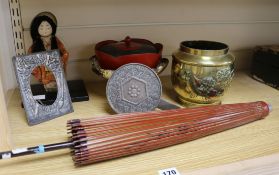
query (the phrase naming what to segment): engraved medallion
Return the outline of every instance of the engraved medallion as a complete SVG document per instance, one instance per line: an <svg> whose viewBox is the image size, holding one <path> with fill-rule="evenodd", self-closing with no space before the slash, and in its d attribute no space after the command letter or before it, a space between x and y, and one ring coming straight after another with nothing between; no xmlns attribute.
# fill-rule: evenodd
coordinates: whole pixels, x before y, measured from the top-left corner
<svg viewBox="0 0 279 175"><path fill-rule="evenodd" d="M155 72L150 68L142 64L134 63L130 63L132 64L127 64L121 67L116 70L108 81L106 89L106 93L108 101L113 110L117 113L142 112L154 110L159 104L162 91L161 83L159 78Z"/></svg>

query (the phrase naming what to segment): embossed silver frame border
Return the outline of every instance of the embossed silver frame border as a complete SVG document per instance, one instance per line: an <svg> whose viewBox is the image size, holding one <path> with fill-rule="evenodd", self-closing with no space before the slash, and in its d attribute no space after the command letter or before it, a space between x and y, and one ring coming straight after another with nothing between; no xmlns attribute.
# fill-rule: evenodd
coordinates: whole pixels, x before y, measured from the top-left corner
<svg viewBox="0 0 279 175"><path fill-rule="evenodd" d="M20 91L24 106L27 116L27 120L29 125L35 125L40 123L46 121L50 120L68 113L73 112L72 102L70 97L68 88L67 83L64 77L64 73L61 64L60 59L60 55L58 50L54 50L52 51L48 51L31 54L27 55L17 56L13 57L13 62L17 80L20 88ZM56 79L57 87L58 91L57 93L57 97L55 101L52 105L42 105L37 102L33 97L30 85L30 80L31 74L34 68L41 65L46 65L53 73Z"/></svg>

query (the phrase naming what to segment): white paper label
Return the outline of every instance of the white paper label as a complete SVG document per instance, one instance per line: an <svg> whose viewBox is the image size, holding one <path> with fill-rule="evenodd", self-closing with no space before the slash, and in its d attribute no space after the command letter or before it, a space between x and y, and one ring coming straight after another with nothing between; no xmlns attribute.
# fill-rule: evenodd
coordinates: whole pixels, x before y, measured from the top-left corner
<svg viewBox="0 0 279 175"><path fill-rule="evenodd" d="M159 175L180 175L180 174L176 168L174 167L172 168L170 168L162 170L159 171Z"/></svg>
<svg viewBox="0 0 279 175"><path fill-rule="evenodd" d="M2 154L2 159L10 159L11 157L11 153L6 153Z"/></svg>
<svg viewBox="0 0 279 175"><path fill-rule="evenodd" d="M33 96L34 100L44 100L46 98L45 95L37 95Z"/></svg>
<svg viewBox="0 0 279 175"><path fill-rule="evenodd" d="M14 154L23 153L21 152L26 152L27 150L27 148L18 148L20 149L16 149L12 150L12 153Z"/></svg>

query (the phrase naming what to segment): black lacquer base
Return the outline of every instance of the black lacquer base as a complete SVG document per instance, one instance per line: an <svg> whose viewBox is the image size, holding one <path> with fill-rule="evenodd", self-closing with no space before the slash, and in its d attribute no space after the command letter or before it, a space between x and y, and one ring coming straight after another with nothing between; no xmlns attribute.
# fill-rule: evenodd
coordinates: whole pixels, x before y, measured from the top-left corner
<svg viewBox="0 0 279 175"><path fill-rule="evenodd" d="M71 81L67 81L68 87L72 102L76 102L87 101L89 100L89 97L83 81L84 80L69 80ZM57 93L58 92L47 92L42 84L34 84L30 86L33 94L33 96L44 95L45 95L45 99L37 100L40 104L46 105L50 105L53 104L56 99Z"/></svg>

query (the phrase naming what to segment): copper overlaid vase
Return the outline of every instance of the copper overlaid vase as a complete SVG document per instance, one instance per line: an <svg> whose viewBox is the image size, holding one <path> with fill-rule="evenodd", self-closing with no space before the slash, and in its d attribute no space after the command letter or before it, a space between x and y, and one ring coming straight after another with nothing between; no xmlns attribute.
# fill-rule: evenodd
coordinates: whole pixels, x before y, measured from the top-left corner
<svg viewBox="0 0 279 175"><path fill-rule="evenodd" d="M214 104L221 104L221 98L230 84L234 74L234 56L229 53L228 54L229 48L226 44L218 42L210 41L205 41L199 40L197 41L185 41L181 42L179 50L173 53L172 72L171 71L172 83L173 87L183 105L188 106L196 106Z"/></svg>

